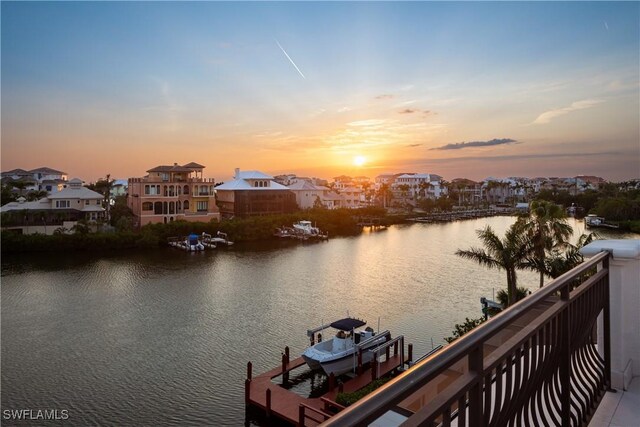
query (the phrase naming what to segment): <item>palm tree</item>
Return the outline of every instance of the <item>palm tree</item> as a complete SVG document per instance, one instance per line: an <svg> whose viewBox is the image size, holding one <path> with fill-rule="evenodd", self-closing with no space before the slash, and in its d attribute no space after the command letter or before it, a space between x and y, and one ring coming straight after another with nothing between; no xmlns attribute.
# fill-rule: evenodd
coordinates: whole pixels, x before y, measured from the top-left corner
<svg viewBox="0 0 640 427"><path fill-rule="evenodd" d="M556 278L575 267L584 261L583 255L580 253L580 249L593 241L598 239L600 237L595 233L591 233L589 234L582 234L575 245L571 244L567 244L566 250L563 253L558 250L553 250L549 256L545 259L545 273L552 278Z"/></svg>
<svg viewBox="0 0 640 427"><path fill-rule="evenodd" d="M520 233L520 229L514 224L507 231L504 238L500 239L495 233L491 227L487 226L483 229L476 231L479 238L483 244L484 249L478 248L471 248L468 250L457 250L456 255L473 260L486 267L500 269L505 271L507 275L507 288L509 305L516 303L517 287L517 279L516 270L525 267L524 262L529 251L529 244L527 239Z"/></svg>
<svg viewBox="0 0 640 427"><path fill-rule="evenodd" d="M530 216L519 218L515 226L530 240L531 252L527 262L530 268L539 272L540 276L540 287L544 286L544 278L546 270L545 263L547 250L548 251L565 246L568 238L572 235L573 231L572 227L566 222L566 213L559 205L546 201L534 201L531 205Z"/></svg>

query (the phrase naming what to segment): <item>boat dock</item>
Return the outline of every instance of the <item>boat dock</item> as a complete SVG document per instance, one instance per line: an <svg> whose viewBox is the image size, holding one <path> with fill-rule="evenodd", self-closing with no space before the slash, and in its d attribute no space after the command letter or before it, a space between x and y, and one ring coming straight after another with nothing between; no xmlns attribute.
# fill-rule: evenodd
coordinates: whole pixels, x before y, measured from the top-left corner
<svg viewBox="0 0 640 427"><path fill-rule="evenodd" d="M353 377L343 382L338 382L333 374L329 376L328 381L329 391L317 398L305 398L281 386L278 382L285 385L289 380L289 373L295 369L307 364L301 356L290 361L288 346L283 352L281 365L253 378L251 361L247 365L247 378L245 382L245 405L250 405L264 411L267 418L276 417L293 425L301 427L316 426L330 418L345 407L336 402L338 393L345 392L349 393L354 392L366 386L376 379L384 376L395 370L400 370L412 360L412 344L408 344L408 351L406 357L404 350L404 337L400 336L378 347L375 351L376 355L371 363L367 365L359 364ZM360 353L358 360L363 360Z"/></svg>
<svg viewBox="0 0 640 427"><path fill-rule="evenodd" d="M233 242L228 240L228 237L226 233L218 232L216 236L212 236L204 232L200 235L192 234L188 236L180 237L170 237L167 239L170 246L190 252L195 252L204 251L205 248L214 249L219 245L224 245L229 246L233 245Z"/></svg>
<svg viewBox="0 0 640 427"><path fill-rule="evenodd" d="M499 215L512 215L516 213L516 211L512 209L501 210L493 209L477 209L473 210L431 213L423 216L406 219L409 221L426 223L441 222L447 222L456 220L473 219L485 217L489 217Z"/></svg>
<svg viewBox="0 0 640 427"><path fill-rule="evenodd" d="M365 227L369 227L373 229L386 229L387 227L386 225L382 224L382 219L377 217L359 217L357 221L357 226Z"/></svg>

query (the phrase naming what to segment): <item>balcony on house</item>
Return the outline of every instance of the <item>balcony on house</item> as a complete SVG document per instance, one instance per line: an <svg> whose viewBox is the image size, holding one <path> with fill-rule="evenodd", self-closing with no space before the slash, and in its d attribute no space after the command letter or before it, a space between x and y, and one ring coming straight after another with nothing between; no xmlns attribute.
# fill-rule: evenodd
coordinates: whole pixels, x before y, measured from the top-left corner
<svg viewBox="0 0 640 427"><path fill-rule="evenodd" d="M640 425L640 381L633 377L640 375L640 240L600 240L583 248L583 253L591 258L455 341L439 352L428 357L353 405L326 419L322 426L465 426L547 425L568 426L591 424L595 426Z"/></svg>

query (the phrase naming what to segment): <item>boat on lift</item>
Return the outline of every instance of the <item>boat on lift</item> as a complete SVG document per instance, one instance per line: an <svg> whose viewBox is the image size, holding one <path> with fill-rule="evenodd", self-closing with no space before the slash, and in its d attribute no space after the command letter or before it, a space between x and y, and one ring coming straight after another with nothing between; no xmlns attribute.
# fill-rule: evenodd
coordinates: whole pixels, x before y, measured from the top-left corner
<svg viewBox="0 0 640 427"><path fill-rule="evenodd" d="M618 225L610 224L605 222L605 219L594 214L590 214L585 217L585 226L588 228L601 228L618 229L619 227Z"/></svg>
<svg viewBox="0 0 640 427"><path fill-rule="evenodd" d="M368 351L386 342L390 337L390 331L377 334L369 327L358 329L365 326L367 322L356 318L348 317L307 331L307 335L312 338L318 332L328 328L337 329L335 336L327 340L313 344L303 352L302 357L311 369L321 369L328 375L332 374L339 375L353 370L357 365L358 352L362 351L362 363L369 363L373 358L373 353Z"/></svg>

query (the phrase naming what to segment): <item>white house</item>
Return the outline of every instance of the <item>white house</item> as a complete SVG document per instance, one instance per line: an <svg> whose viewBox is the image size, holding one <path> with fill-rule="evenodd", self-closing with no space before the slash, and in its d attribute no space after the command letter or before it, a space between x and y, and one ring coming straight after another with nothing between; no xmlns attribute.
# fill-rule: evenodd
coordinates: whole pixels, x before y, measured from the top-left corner
<svg viewBox="0 0 640 427"><path fill-rule="evenodd" d="M13 217L6 220L3 224L4 228L19 229L25 234L33 234L38 233L51 234L61 226L70 229L80 220L94 222L104 216L104 209L102 205L103 196L81 185L82 181L76 178L70 181L67 188L36 201L26 202L24 198L19 198L18 201L12 202L0 207L0 213L13 213Z"/></svg>
<svg viewBox="0 0 640 427"><path fill-rule="evenodd" d="M329 189L327 187L317 186L306 180L299 180L287 186L295 194L297 206L301 209L309 209L315 207L317 203L324 205L323 201L325 192Z"/></svg>

